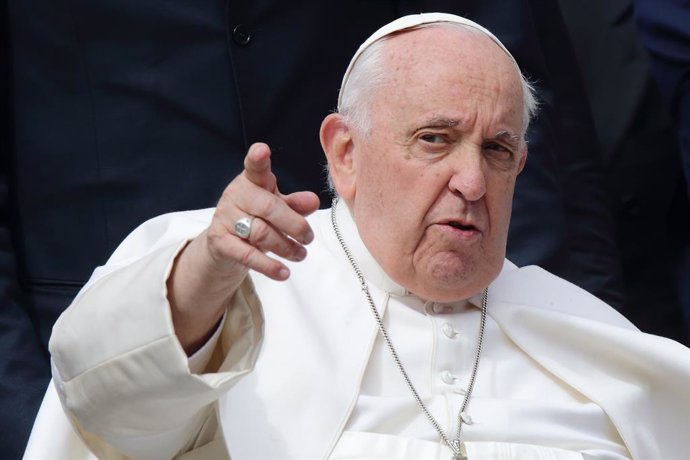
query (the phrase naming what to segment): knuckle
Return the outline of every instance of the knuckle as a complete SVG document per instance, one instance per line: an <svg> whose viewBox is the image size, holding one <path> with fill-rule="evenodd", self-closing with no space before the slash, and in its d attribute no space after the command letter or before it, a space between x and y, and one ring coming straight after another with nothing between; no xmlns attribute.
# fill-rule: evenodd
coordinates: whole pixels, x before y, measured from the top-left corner
<svg viewBox="0 0 690 460"><path fill-rule="evenodd" d="M222 221L222 214L223 216L222 207L222 198L221 200L218 204L214 209L214 210L211 223L209 227L209 231L213 229L216 226L217 222Z"/></svg>
<svg viewBox="0 0 690 460"><path fill-rule="evenodd" d="M294 244L296 245L292 245L289 249L290 259L294 261L299 261L303 260L306 255L306 250L300 245Z"/></svg>
<svg viewBox="0 0 690 460"><path fill-rule="evenodd" d="M210 247L219 247L223 246L223 242L227 236L227 232L222 225L211 225L206 233L206 238L208 242Z"/></svg>
<svg viewBox="0 0 690 460"><path fill-rule="evenodd" d="M271 259L268 264L267 269L266 267L267 273L268 274L269 274L273 276L277 276L282 268L283 266L281 263L275 260Z"/></svg>
<svg viewBox="0 0 690 460"><path fill-rule="evenodd" d="M267 218L269 218L272 214L275 204L273 195L263 195L257 198L256 203L257 215Z"/></svg>
<svg viewBox="0 0 690 460"><path fill-rule="evenodd" d="M297 230L299 234L305 234L309 232L310 230L310 226L306 220L307 219L301 218L297 221L296 227L297 225Z"/></svg>
<svg viewBox="0 0 690 460"><path fill-rule="evenodd" d="M227 200L232 199L232 197L236 192L238 185L239 175L238 178L236 178L227 185L223 191L221 195L221 200Z"/></svg>
<svg viewBox="0 0 690 460"><path fill-rule="evenodd" d="M235 261L235 250L230 242L226 241L219 241L218 244L209 245L208 251L210 256L214 262L220 266L224 266Z"/></svg>
<svg viewBox="0 0 690 460"><path fill-rule="evenodd" d="M238 262L243 265L249 267L254 255L256 249L252 246L246 244L243 249L239 251L238 258Z"/></svg>
<svg viewBox="0 0 690 460"><path fill-rule="evenodd" d="M217 255L223 253L223 244L224 236L217 227L211 226L206 233L207 245L212 255Z"/></svg>
<svg viewBox="0 0 690 460"><path fill-rule="evenodd" d="M269 239L270 233L269 226L259 219L254 219L254 222L252 226L252 231L250 237L252 244L261 245L265 244Z"/></svg>
<svg viewBox="0 0 690 460"><path fill-rule="evenodd" d="M224 232L221 231L222 226L218 224L221 218L217 209L214 214L213 219L211 225L207 228L206 234L209 239L218 239Z"/></svg>
<svg viewBox="0 0 690 460"><path fill-rule="evenodd" d="M284 254L292 255L293 254L297 251L297 244L292 240L288 239L284 239L281 243L281 249Z"/></svg>
<svg viewBox="0 0 690 460"><path fill-rule="evenodd" d="M222 193L219 201L216 207L216 209L220 208L229 201L232 200L233 192L233 188L232 190L231 185L230 185L224 189Z"/></svg>
<svg viewBox="0 0 690 460"><path fill-rule="evenodd" d="M285 258L291 259L293 254L294 250L290 244L282 238L274 245L274 249L273 251L275 254Z"/></svg>

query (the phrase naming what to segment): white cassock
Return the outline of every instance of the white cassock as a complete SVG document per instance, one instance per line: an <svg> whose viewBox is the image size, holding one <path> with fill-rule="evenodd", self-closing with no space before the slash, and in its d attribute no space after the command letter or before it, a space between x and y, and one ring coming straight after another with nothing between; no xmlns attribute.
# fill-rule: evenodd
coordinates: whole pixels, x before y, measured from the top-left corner
<svg viewBox="0 0 690 460"><path fill-rule="evenodd" d="M290 264L291 276L287 282L276 282L253 273L235 297L215 337L189 361L174 334L164 286L174 258L185 243L209 225L213 209L165 215L144 224L125 240L104 267L100 267L55 327L51 343L56 391L50 388L36 422L25 458L88 459L83 441L75 435L59 404L60 400L84 441L102 458L165 458L202 459L241 459L450 458L451 454L419 409L378 335L377 327L359 285L331 227L329 211L320 211L308 218L316 236L305 262ZM488 320L478 377L469 407L470 423L462 428L468 459L591 459L680 460L690 458L690 350L673 341L639 332L614 310L582 290L535 267L518 268L506 261L502 273L489 287ZM344 204L339 204L338 223L364 275L393 342L420 395L444 429L452 434L471 370L479 325L479 297L447 304L430 303L407 292L384 273L365 248Z"/></svg>

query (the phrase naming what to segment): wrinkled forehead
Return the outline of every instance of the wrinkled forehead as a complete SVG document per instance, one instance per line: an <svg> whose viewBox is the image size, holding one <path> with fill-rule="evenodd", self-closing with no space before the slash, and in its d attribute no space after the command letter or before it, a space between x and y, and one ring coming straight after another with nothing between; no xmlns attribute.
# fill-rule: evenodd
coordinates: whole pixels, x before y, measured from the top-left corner
<svg viewBox="0 0 690 460"><path fill-rule="evenodd" d="M399 32L419 27L426 24L441 23L451 23L460 24L478 31L498 45L509 57L519 72L519 68L514 58L498 38L485 28L478 24L468 19L455 15L444 13L422 13L420 14L410 15L399 18L385 25L372 34L359 48L352 58L344 75L338 100L338 110L341 110L343 89L346 85L357 61L361 54L370 47L373 43L377 42L383 38Z"/></svg>

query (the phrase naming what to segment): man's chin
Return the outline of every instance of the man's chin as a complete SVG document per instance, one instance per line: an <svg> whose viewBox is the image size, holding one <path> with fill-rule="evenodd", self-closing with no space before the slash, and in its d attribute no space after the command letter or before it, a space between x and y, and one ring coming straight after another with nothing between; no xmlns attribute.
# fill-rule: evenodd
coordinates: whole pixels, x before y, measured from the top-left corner
<svg viewBox="0 0 690 460"><path fill-rule="evenodd" d="M411 291L428 300L439 302L447 302L469 298L479 293L482 289L490 284L499 274L502 266L502 262L489 265L486 260L479 264L467 257L460 260L456 253L455 257L440 256L430 268L428 274L418 287L419 292Z"/></svg>

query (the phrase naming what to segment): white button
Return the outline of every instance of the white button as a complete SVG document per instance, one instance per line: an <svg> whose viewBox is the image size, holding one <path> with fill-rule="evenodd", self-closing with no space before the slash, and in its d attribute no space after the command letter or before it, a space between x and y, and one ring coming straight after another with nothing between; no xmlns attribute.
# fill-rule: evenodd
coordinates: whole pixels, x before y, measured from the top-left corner
<svg viewBox="0 0 690 460"><path fill-rule="evenodd" d="M445 383L449 385L451 385L455 382L455 378L448 370L441 372L441 380Z"/></svg>
<svg viewBox="0 0 690 460"><path fill-rule="evenodd" d="M474 422L472 418L469 414L465 412L461 412L460 415L461 418L463 422L464 423L468 425L472 425Z"/></svg>
<svg viewBox="0 0 690 460"><path fill-rule="evenodd" d="M456 337L458 334L454 329L450 323L444 323L442 327L443 332L447 337L452 339Z"/></svg>

